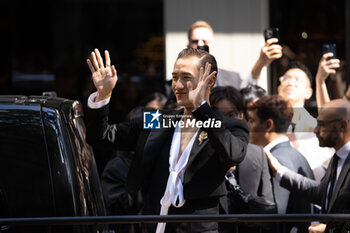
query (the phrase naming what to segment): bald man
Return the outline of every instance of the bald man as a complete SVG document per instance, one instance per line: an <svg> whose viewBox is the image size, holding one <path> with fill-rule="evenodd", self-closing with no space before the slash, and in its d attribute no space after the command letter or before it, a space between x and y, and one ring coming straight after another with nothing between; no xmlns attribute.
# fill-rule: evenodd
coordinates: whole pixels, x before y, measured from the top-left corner
<svg viewBox="0 0 350 233"><path fill-rule="evenodd" d="M349 207L336 204L337 200L342 198L342 196L347 195L350 191L350 157L348 156L350 152L350 104L347 100L338 99L327 103L321 109L317 118L317 124L314 130L319 142L320 147L333 147L336 151L324 176L321 181L314 181L298 174L288 169L282 165L273 157L271 153L267 153L270 166L281 186L302 196L312 202L322 206L322 213L336 213L347 212ZM327 225L321 223L319 224L314 224L309 227L309 232L325 232L331 229L326 229Z"/></svg>

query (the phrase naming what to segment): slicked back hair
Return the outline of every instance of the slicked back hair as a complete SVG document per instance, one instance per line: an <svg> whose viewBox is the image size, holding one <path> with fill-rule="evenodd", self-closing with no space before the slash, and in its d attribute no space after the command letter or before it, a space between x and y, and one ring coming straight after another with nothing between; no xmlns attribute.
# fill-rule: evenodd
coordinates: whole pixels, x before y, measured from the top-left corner
<svg viewBox="0 0 350 233"><path fill-rule="evenodd" d="M218 73L217 63L215 57L207 52L206 51L194 48L184 48L178 55L177 60L182 58L195 57L199 58L199 65L198 70L201 67L205 68L204 67L207 62L210 64L211 64L211 68L210 73L216 71L215 77Z"/></svg>

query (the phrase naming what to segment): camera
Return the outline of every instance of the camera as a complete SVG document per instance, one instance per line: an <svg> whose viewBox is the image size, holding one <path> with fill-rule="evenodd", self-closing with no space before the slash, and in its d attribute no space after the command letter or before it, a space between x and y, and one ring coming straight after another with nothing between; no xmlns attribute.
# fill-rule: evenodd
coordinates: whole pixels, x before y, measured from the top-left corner
<svg viewBox="0 0 350 233"><path fill-rule="evenodd" d="M268 28L264 30L264 35L265 41L266 41L271 38L278 38L276 39L280 40L279 32L279 28L275 27L273 28Z"/></svg>
<svg viewBox="0 0 350 233"><path fill-rule="evenodd" d="M333 56L332 57L328 57L327 60L331 59L335 59L336 57L336 44L332 43L333 44L323 44L322 47L322 54L329 53L327 52L332 52L333 54Z"/></svg>

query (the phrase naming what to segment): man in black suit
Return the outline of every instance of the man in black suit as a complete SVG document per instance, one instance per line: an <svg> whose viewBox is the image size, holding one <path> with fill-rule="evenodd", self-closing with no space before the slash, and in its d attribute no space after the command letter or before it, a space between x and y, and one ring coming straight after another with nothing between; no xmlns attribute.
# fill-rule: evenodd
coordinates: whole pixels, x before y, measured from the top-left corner
<svg viewBox="0 0 350 233"><path fill-rule="evenodd" d="M224 117L210 107L209 102L210 89L214 84L217 70L216 59L207 52L196 49L185 49L180 52L174 66L172 82L172 87L177 99L177 104L183 107L182 110L166 112L162 114L163 119L170 116L175 116L166 123L175 127L165 127L164 122L159 129L143 129L142 122L133 122L108 125L108 103L117 80L116 68L110 64L109 52L105 51L106 67L97 48L91 55L93 60L87 59L97 91L89 97L87 115L87 141L92 145L111 144L119 150L135 150L135 157L132 162L127 179L127 191L134 193L141 189L145 205L143 209L143 214L218 214L219 197L226 194L224 179L226 172L230 167L244 159L248 138L248 129L244 121ZM208 232L217 232L217 223L183 223L171 223L145 224L144 232ZM159 120L160 112L153 113L151 122ZM180 121L176 118L179 114L183 116Z"/></svg>
<svg viewBox="0 0 350 233"><path fill-rule="evenodd" d="M270 166L281 186L293 192L303 196L314 203L321 205L323 213L342 213L349 210L348 204L343 205L343 196L350 192L350 158L348 155L350 151L350 103L345 100L338 99L327 103L321 109L317 118L317 125L314 130L314 132L318 138L320 147L333 147L336 151L329 165L323 178L319 181L311 180L290 170L282 165L269 153L267 153ZM326 232L326 224L322 223L318 224L314 224L309 227L310 232ZM336 203L338 198L340 203Z"/></svg>
<svg viewBox="0 0 350 233"><path fill-rule="evenodd" d="M293 115L293 109L290 104L281 97L276 95L260 97L256 102L251 103L248 107L248 124L251 130L250 139L250 143L256 144L264 147L264 151L270 151L279 161L281 163L293 171L310 178L313 179L313 173L308 163L301 153L292 147L290 142L286 134L288 128L291 122ZM274 194L277 206L278 213L282 214L289 213L311 213L311 203L307 202L302 196L298 196L284 188L280 187L275 178L273 180ZM293 228L298 228L298 232L302 232L307 230L307 225L303 224L297 224L293 223L288 225L288 231Z"/></svg>

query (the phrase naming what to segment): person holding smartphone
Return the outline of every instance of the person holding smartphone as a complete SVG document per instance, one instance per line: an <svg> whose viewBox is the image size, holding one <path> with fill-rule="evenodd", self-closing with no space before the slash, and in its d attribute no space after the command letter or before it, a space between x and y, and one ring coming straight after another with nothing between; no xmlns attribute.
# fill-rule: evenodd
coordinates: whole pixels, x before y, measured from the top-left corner
<svg viewBox="0 0 350 233"><path fill-rule="evenodd" d="M332 46L324 46L323 53L324 51L324 53L320 60L316 76L316 99L318 108L321 108L322 106L330 101L330 98L327 89L326 83L326 79L332 74L336 74L336 69L340 67L340 60L336 58L335 44L326 44L329 45L334 45ZM331 50L328 49L331 48Z"/></svg>
<svg viewBox="0 0 350 233"><path fill-rule="evenodd" d="M251 73L246 80L244 80L241 86L242 87L248 86L248 84L252 84L261 86L259 82L260 80L260 75L262 71L263 68L266 67L272 63L273 61L282 57L282 47L279 43L279 29L277 28L269 28L264 30L265 45L261 48L259 57L256 62L251 71Z"/></svg>
<svg viewBox="0 0 350 233"><path fill-rule="evenodd" d="M316 124L316 119L304 108L305 101L311 98L313 92L312 85L314 79L309 69L304 65L299 62L290 62L279 79L277 90L278 95L282 97L289 102L294 109L294 113L291 126L288 130L288 134L287 135L292 143L293 147L304 155L313 171L316 180L320 180L323 176L329 160L333 154L335 150L326 147L322 148L318 145L318 141L316 136L312 131ZM262 47L260 55L255 65L252 70L252 76L259 76L263 66L269 65L272 61L281 57L282 55L282 48L277 46L278 39L272 38L267 40L265 45Z"/></svg>
<svg viewBox="0 0 350 233"><path fill-rule="evenodd" d="M254 66L251 72L252 77L255 79L259 79L261 71L264 67L270 65L273 61L282 57L282 46L278 44L279 40L278 38L269 38L271 39L267 39L265 44L261 49L259 57Z"/></svg>

